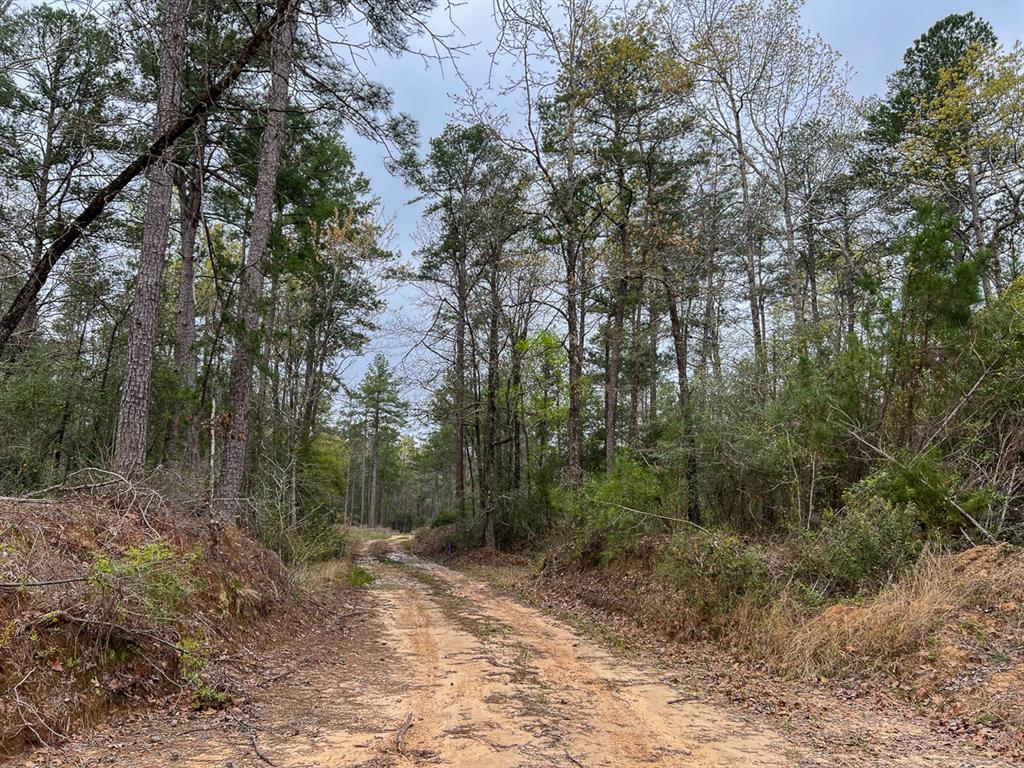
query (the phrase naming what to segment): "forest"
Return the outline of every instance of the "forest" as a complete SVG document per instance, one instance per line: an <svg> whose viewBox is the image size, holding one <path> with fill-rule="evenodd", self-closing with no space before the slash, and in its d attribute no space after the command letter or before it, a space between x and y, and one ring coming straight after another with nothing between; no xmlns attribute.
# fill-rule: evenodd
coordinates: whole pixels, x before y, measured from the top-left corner
<svg viewBox="0 0 1024 768"><path fill-rule="evenodd" d="M638 545L645 534L690 526L782 537L879 515L911 544L938 538L954 546L1021 536L1021 327L1022 63L1019 41L998 41L989 23L971 13L950 15L921 32L879 96L855 101L842 55L803 27L796 2L680 1L665 7L640 3L616 12L589 1L497 3L494 60L511 73L500 88L521 110L497 109L483 92L466 90L455 121L419 147L414 117L395 112L392 93L345 53L354 49L424 56L419 41L434 40L432 57L457 61L461 50L428 29L430 1L228 7L176 0L165 7L7 6L0 31L4 247L0 489L12 495L63 483L89 468L153 485L247 528L280 552L299 557L338 522L446 527L453 546L532 547L567 528L596 555ZM343 138L346 129L384 143L393 168L425 206L417 252L404 260L391 249L387 217ZM342 374L379 331L387 284L413 288L426 308L411 339L415 366L375 357L360 382Z"/></svg>
<svg viewBox="0 0 1024 768"><path fill-rule="evenodd" d="M848 60L806 25L798 0L493 0L490 40L466 40L449 30L460 9L426 0L164 0L160 3L0 2L0 539L0 726L0 754L70 732L74 706L52 694L82 659L43 654L40 632L75 649L89 631L111 692L158 689L127 672L145 647L176 660L144 667L181 676L195 712L225 707L235 694L213 673L213 648L255 615L278 614L304 631L316 664L362 652L325 631L367 611L415 668L422 644L409 628L453 622L451 597L486 605L492 624L463 615L437 647L456 649L466 625L495 653L514 652L495 625L554 642L534 614L476 592L466 573L560 612L621 650L634 642L608 615L626 616L642 637L719 643L772 673L835 679L893 674L914 701L939 699L913 670L960 652L934 679L954 680L968 665L985 684L934 703L995 754L1024 756L1019 636L1024 598L1024 62L1021 39L1001 39L980 12L951 13L920 29L877 95L857 97ZM429 136L397 106L402 86L377 76L395 59L452 73L444 129ZM373 711L393 732L387 765L408 765L404 739L454 733L429 720L448 700L442 697ZM411 249L397 244L392 198L384 200L351 146L374 146L421 215ZM619 739L619 765L682 765L634 756L685 728L668 709ZM607 744L557 740L545 764L582 764ZM565 639L539 653L541 672L556 680L577 662ZM292 591L338 570L349 585L314 604ZM453 564L410 588L415 556ZM234 740L271 766L255 724ZM459 65L484 50L490 69L482 85ZM377 579L407 596L353 597ZM463 744L452 765L492 764ZM30 682L5 656L47 667ZM563 680L570 704L590 700L575 678ZM449 752L450 741L422 743L418 759ZM1016 669L1016 684L987 674ZM344 690L372 690L364 678Z"/></svg>

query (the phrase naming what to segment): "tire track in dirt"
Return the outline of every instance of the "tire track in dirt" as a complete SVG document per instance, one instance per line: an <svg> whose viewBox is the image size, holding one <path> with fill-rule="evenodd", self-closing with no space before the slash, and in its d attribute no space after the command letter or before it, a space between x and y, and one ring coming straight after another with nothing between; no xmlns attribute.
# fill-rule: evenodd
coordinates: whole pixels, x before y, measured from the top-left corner
<svg viewBox="0 0 1024 768"><path fill-rule="evenodd" d="M439 567L413 562L404 567L414 581L401 594L413 607L396 606L390 631L410 642L408 659L422 658L416 651L423 647L445 648L441 676L426 668L413 675L423 678L428 692L425 711L444 713L440 719L430 714L418 729L416 746L437 753L453 765L493 765L500 768L530 765L648 766L787 766L784 743L774 735L730 719L723 730L721 714L693 702L674 705L675 692L638 672L612 663L606 653L549 620L494 594L483 594L468 578ZM466 750L465 743L480 740L485 734L489 753ZM411 611L430 619L418 622L410 634L406 617ZM453 694L446 702L445 680Z"/></svg>

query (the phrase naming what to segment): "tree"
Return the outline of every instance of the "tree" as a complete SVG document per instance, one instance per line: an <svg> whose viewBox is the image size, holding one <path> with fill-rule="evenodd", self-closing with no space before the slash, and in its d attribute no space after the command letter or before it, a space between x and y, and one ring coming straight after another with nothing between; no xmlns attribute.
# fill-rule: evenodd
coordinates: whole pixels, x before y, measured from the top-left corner
<svg viewBox="0 0 1024 768"><path fill-rule="evenodd" d="M901 142L909 132L913 132L913 125L922 106L930 102L939 91L943 71L955 68L973 48L992 49L998 41L989 23L969 12L965 14L952 14L938 21L905 52L902 67L889 77L887 97L869 114L869 132L872 140L892 146Z"/></svg>
<svg viewBox="0 0 1024 768"><path fill-rule="evenodd" d="M0 168L13 184L22 185L33 206L22 221L9 222L18 231L14 239L22 258L8 265L8 271L19 273L42 259L48 239L63 226L63 221L90 195L93 174L102 173L106 152L117 144L109 127L124 118L115 95L127 86L127 76L110 31L91 15L42 5L4 19L0 62L12 81L6 89L0 117ZM26 336L35 330L39 299L33 295L26 303L23 324Z"/></svg>
<svg viewBox="0 0 1024 768"><path fill-rule="evenodd" d="M368 439L367 449L370 461L369 500L367 523L372 528L382 523L381 496L381 467L383 451L397 440L399 429L405 425L407 403L399 396L399 382L383 354L376 354L354 397L367 431Z"/></svg>
<svg viewBox="0 0 1024 768"><path fill-rule="evenodd" d="M284 16L284 0L280 0L273 15L254 30L231 62L217 79L195 99L190 109L121 170L118 174L95 192L74 218L59 230L40 257L33 264L27 277L0 321L0 355L3 352L20 322L35 304L39 294L57 263L70 250L117 196L135 179L159 159L167 148L172 146L197 123L203 114L210 110L243 73L246 67L281 23Z"/></svg>
<svg viewBox="0 0 1024 768"><path fill-rule="evenodd" d="M541 213L547 231L543 241L556 247L563 266L565 341L568 357L567 477L571 488L579 488L583 480L583 363L586 334L587 252L602 213L588 186L594 172L592 159L582 142L583 112L591 95L581 82L579 60L597 17L595 6L586 0L566 0L551 7L545 0L531 0L527 3L500 2L497 8L502 27L497 50L515 61L521 76L513 85L524 96L525 128L520 135L502 137L508 148L528 159L541 185L546 210ZM546 69L553 63L559 67L554 81L549 80Z"/></svg>
<svg viewBox="0 0 1024 768"><path fill-rule="evenodd" d="M259 167L248 248L245 257L238 301L241 315L241 334L232 357L228 398L228 417L225 430L225 443L214 501L216 512L230 523L236 521L244 473L251 401L253 367L259 329L258 303L263 289L263 266L270 244L277 172L284 142L285 120L300 4L300 0L288 0L284 13L284 22L279 29L271 50L271 81L267 98L267 117L262 139Z"/></svg>
<svg viewBox="0 0 1024 768"><path fill-rule="evenodd" d="M608 363L605 381L605 421L604 446L606 471L612 471L615 457L620 375L622 367L624 320L630 293L643 294L643 276L653 256L636 245L638 220L645 216L646 197L657 183L654 168L671 152L682 152L678 142L687 131L687 122L679 113L693 86L688 72L668 50L657 43L659 19L624 19L593 32L580 56L580 83L590 97L583 114L583 132L601 161L598 170L602 185L607 185L609 201L601 210L614 231L616 246L609 261L608 279L612 292L608 336Z"/></svg>
<svg viewBox="0 0 1024 768"><path fill-rule="evenodd" d="M168 145L148 168L149 187L147 192L139 266L135 289L126 363L117 428L115 462L117 470L128 479L139 479L145 462L150 408L152 371L163 269L166 258L173 180L172 168L173 149ZM185 56L187 48L186 35L190 0L168 0L161 28L158 68L157 105L153 128L153 139L158 139L172 126L179 109Z"/></svg>

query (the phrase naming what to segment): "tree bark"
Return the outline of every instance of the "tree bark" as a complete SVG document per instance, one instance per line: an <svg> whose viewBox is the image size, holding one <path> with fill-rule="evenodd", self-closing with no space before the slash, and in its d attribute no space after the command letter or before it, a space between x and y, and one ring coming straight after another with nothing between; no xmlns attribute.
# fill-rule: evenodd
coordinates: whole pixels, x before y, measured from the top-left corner
<svg viewBox="0 0 1024 768"><path fill-rule="evenodd" d="M285 17L273 46L271 57L271 83L268 94L268 115L262 141L249 248L244 264L239 300L243 331L232 357L229 380L228 426L214 502L215 510L226 520L232 522L237 518L245 467L248 425L251 402L253 370L259 326L259 302L263 281L262 264L268 252L272 230L277 173L285 135L285 122L294 45L300 0L286 0Z"/></svg>
<svg viewBox="0 0 1024 768"><path fill-rule="evenodd" d="M371 473L369 495L368 526L372 528L378 526L379 508L379 434L380 424L379 409L374 411L373 432L371 444Z"/></svg>
<svg viewBox="0 0 1024 768"><path fill-rule="evenodd" d="M630 447L637 447L639 440L640 383L642 362L641 345L642 341L640 331L642 302L638 299L635 304L632 321L632 326L630 385L630 406L628 439ZM636 292L642 296L642 288Z"/></svg>
<svg viewBox="0 0 1024 768"><path fill-rule="evenodd" d="M579 264L578 241L570 235L566 244L566 277L565 281L568 353L568 403L567 426L567 471L570 490L578 490L582 484L583 475L582 468L582 361L583 351L581 321L582 301L578 301L577 293L580 288L577 282Z"/></svg>
<svg viewBox="0 0 1024 768"><path fill-rule="evenodd" d="M648 430L652 433L658 417L657 409L659 374L658 347L660 331L659 326L660 317L657 306L656 283L652 283L648 308L648 317L650 325L649 332L649 341L650 379L648 383L649 388L648 401Z"/></svg>
<svg viewBox="0 0 1024 768"><path fill-rule="evenodd" d="M692 409L692 402L688 382L687 368L688 346L687 331L679 312L678 299L667 269L663 264L664 283L676 361L683 456L685 465L684 474L687 482L686 497L687 519L699 525L701 516L697 488L697 464Z"/></svg>
<svg viewBox="0 0 1024 768"><path fill-rule="evenodd" d="M465 273L466 265L466 257L464 252L461 261L457 266L456 298L457 302L454 345L455 349L453 393L454 443L454 479L455 513L461 517L465 511L466 454L465 437L466 416L465 399L465 349L467 289Z"/></svg>
<svg viewBox="0 0 1024 768"><path fill-rule="evenodd" d="M183 175L179 178L179 194L182 217L180 250L181 270L176 310L174 367L180 384L191 400L197 384L195 279L195 242L201 216L205 166L205 126L202 121L196 128L196 142L193 174L186 179ZM182 464L189 473L197 470L198 454L198 430L196 422L197 414L193 406L186 416L185 438ZM167 443L169 455L173 455L180 447L181 407L178 399L169 426Z"/></svg>
<svg viewBox="0 0 1024 768"><path fill-rule="evenodd" d="M488 331L488 362L486 392L486 435L483 447L484 479L485 547L492 549L496 548L497 482L496 449L498 438L498 409L497 404L499 352L499 316L501 310L498 287L498 255L495 251L491 256L490 272L488 283L490 301L489 306Z"/></svg>
<svg viewBox="0 0 1024 768"><path fill-rule="evenodd" d="M608 366L606 378L605 419L605 463L606 471L611 472L614 466L616 447L616 433L618 402L618 389L622 358L622 342L626 296L628 288L627 278L623 274L616 283L611 326L608 337Z"/></svg>
<svg viewBox="0 0 1024 768"><path fill-rule="evenodd" d="M138 273L136 283L116 434L115 463L118 472L130 480L138 479L142 473L146 456L153 364L160 304L161 284L166 257L173 181L173 151L167 146L147 173L149 179ZM186 45L187 20L190 0L168 0L160 43L157 107L153 131L154 138L159 138L171 127L179 109Z"/></svg>
<svg viewBox="0 0 1024 768"><path fill-rule="evenodd" d="M755 362L759 376L766 377L767 367L763 346L762 322L759 283L757 271L756 243L755 239L753 205L751 198L748 170L748 159L746 155L742 125L738 109L733 109L734 127L734 138L739 170L744 223L745 267L747 283L747 294L751 323Z"/></svg>

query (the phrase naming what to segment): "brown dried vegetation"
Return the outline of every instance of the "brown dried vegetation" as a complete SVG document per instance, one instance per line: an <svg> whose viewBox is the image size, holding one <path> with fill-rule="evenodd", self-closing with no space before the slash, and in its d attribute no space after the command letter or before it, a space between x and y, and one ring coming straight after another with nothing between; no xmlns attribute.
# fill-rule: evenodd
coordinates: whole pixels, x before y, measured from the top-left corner
<svg viewBox="0 0 1024 768"><path fill-rule="evenodd" d="M7 500L0 502L0 735L0 754L8 754L34 744L54 743L84 724L94 723L110 712L176 697L197 707L214 705L230 700L230 682L224 664L245 634L259 630L258 619L279 603L289 588L289 577L278 557L231 526L208 525L192 512L162 502L139 504L137 495L114 497L79 497L48 500Z"/></svg>

